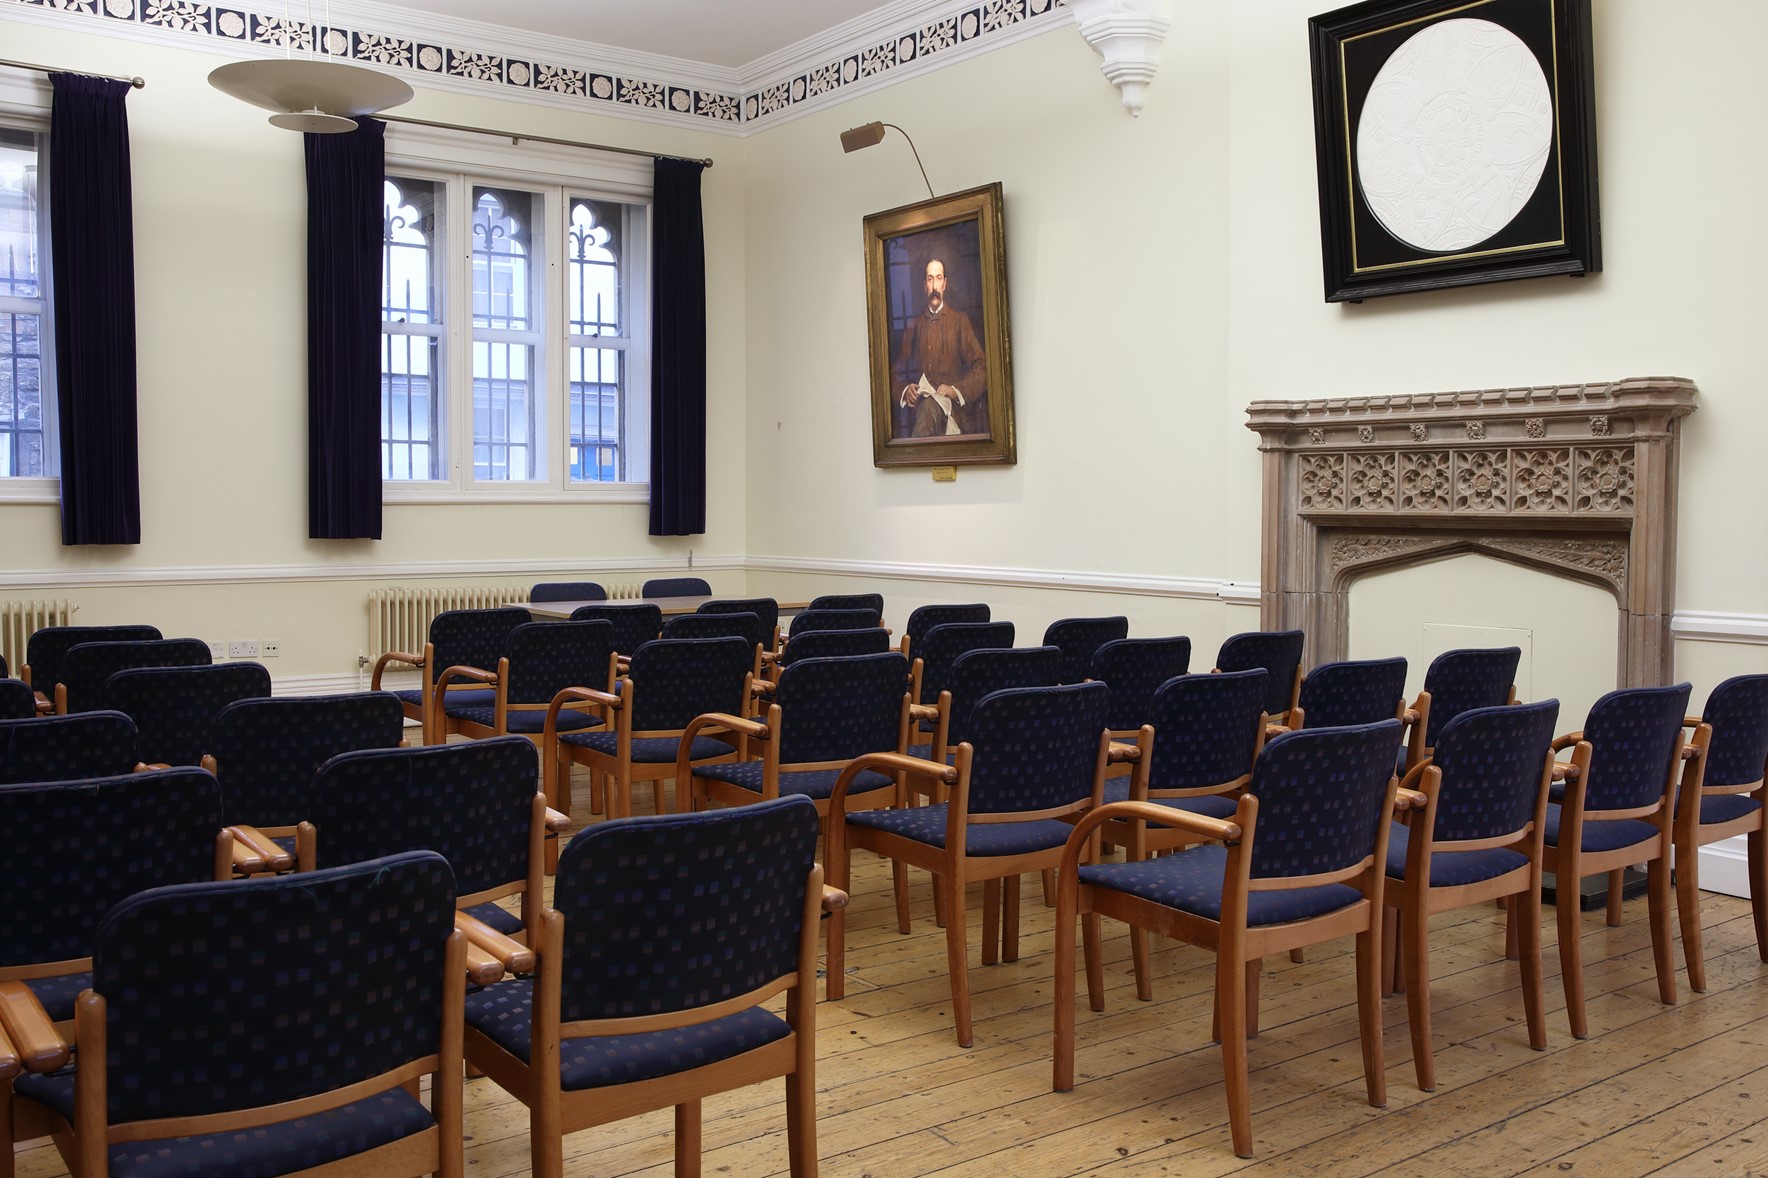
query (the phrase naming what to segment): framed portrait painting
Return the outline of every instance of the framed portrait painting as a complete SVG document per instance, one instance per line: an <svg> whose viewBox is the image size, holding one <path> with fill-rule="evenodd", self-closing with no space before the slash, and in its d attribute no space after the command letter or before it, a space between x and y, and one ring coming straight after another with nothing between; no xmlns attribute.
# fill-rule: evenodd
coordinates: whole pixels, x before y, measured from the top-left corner
<svg viewBox="0 0 1768 1178"><path fill-rule="evenodd" d="M1310 20L1325 297L1330 302L1529 277L1588 274L1601 270L1590 0L1369 0Z"/></svg>
<svg viewBox="0 0 1768 1178"><path fill-rule="evenodd" d="M875 465L882 467L1012 463L1016 461L1001 185L997 183L867 216L864 222L870 379Z"/></svg>

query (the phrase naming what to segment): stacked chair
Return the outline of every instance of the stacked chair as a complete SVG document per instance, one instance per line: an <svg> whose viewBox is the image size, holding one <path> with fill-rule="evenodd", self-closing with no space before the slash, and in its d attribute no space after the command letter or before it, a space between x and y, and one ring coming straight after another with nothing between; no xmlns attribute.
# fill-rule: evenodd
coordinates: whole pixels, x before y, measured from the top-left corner
<svg viewBox="0 0 1768 1178"><path fill-rule="evenodd" d="M525 735L539 745L544 742L551 701L564 688L582 683L610 690L617 675L614 626L606 620L528 622L511 630L503 656L491 668L456 666L443 670L437 681L441 737L456 733L475 739L513 734ZM571 731L600 726L603 721L598 709L583 703L551 714L556 731ZM490 688L494 694L489 704L469 697L478 693L449 692L454 683L468 683Z"/></svg>
<svg viewBox="0 0 1768 1178"><path fill-rule="evenodd" d="M387 667L400 664L420 671L420 688L395 690L407 717L422 724L424 744L440 743L443 723L437 688L442 673L454 667L493 667L504 657L512 631L532 620L528 611L520 607L443 611L432 620L423 652L390 651L379 656L372 669L371 690L380 691ZM495 704L495 692L484 687L456 691L469 698L450 701L459 704Z"/></svg>

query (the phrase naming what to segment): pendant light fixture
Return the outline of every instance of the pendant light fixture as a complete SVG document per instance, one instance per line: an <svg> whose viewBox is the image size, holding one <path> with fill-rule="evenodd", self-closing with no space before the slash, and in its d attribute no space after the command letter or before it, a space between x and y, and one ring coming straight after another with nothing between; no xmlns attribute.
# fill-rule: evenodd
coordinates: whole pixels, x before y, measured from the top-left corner
<svg viewBox="0 0 1768 1178"><path fill-rule="evenodd" d="M271 111L270 123L282 129L324 134L349 132L357 127L356 119L404 103L413 97L413 89L402 80L376 70L335 60L327 54L297 59L292 56L292 27L285 0L285 57L234 62L211 71L208 80L213 87L237 99ZM308 23L312 27L311 0L309 0ZM330 31L328 0L326 30Z"/></svg>

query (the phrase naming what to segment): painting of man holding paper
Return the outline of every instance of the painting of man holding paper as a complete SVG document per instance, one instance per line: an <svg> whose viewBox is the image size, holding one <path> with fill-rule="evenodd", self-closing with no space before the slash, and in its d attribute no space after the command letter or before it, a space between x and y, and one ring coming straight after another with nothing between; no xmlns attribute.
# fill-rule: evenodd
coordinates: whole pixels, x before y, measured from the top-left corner
<svg viewBox="0 0 1768 1178"><path fill-rule="evenodd" d="M895 414L896 435L923 438L988 435L986 355L968 313L948 304L946 261L940 257L931 257L924 266L925 310L909 319L903 327L893 372L898 386L896 407L909 412Z"/></svg>

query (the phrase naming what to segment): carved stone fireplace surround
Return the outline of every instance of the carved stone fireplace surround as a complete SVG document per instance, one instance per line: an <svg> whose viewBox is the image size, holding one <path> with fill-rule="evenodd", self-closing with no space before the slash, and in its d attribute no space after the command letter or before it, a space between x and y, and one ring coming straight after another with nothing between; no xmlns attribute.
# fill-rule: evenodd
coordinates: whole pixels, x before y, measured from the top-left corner
<svg viewBox="0 0 1768 1178"><path fill-rule="evenodd" d="M1265 628L1306 630L1310 665L1347 657L1349 586L1359 576L1463 552L1475 552L1603 587L1617 600L1619 686L1653 685L1671 682L1679 419L1694 411L1697 388L1687 379L1652 377L1610 383L1325 400L1253 402L1247 412L1263 453L1261 619Z"/></svg>

